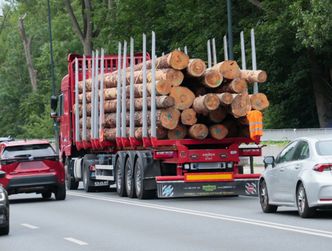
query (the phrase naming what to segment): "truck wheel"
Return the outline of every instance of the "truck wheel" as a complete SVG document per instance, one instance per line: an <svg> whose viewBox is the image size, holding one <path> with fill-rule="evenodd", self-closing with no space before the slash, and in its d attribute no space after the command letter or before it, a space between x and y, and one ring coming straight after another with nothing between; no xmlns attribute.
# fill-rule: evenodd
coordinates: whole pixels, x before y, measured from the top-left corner
<svg viewBox="0 0 332 251"><path fill-rule="evenodd" d="M43 192L42 194L42 198L46 200L46 199L50 199L52 194L51 192Z"/></svg>
<svg viewBox="0 0 332 251"><path fill-rule="evenodd" d="M136 197L134 181L134 163L133 163L134 158L130 156L129 156L126 161L125 168L125 183L127 195L129 198L133 198Z"/></svg>
<svg viewBox="0 0 332 251"><path fill-rule="evenodd" d="M263 212L266 213L275 213L277 210L278 206L273 205L269 204L269 198L266 184L264 180L263 179L260 183L259 190L259 195L261 207Z"/></svg>
<svg viewBox="0 0 332 251"><path fill-rule="evenodd" d="M66 189L65 184L62 184L58 185L58 186L55 192L55 196L56 200L65 200L66 196Z"/></svg>
<svg viewBox="0 0 332 251"><path fill-rule="evenodd" d="M92 192L93 190L93 186L91 184L90 176L90 172L89 167L87 161L84 160L83 163L83 174L82 172L83 178L83 185L85 192Z"/></svg>
<svg viewBox="0 0 332 251"><path fill-rule="evenodd" d="M138 157L135 164L134 175L134 179L136 194L137 198L142 199L151 199L155 197L155 190L145 190L144 187L144 181L143 183L144 177L144 169L142 161L143 160L139 157Z"/></svg>
<svg viewBox="0 0 332 251"><path fill-rule="evenodd" d="M66 158L65 162L65 166L66 182L66 186L68 190L77 190L79 185L79 181L76 181L74 177L71 174L71 172L72 168L70 166L72 162L69 158Z"/></svg>
<svg viewBox="0 0 332 251"><path fill-rule="evenodd" d="M121 154L119 154L117 159L116 161L115 168L116 166L115 174L116 186L116 190L119 196L122 197L126 197L127 193L126 195L124 172L124 156Z"/></svg>

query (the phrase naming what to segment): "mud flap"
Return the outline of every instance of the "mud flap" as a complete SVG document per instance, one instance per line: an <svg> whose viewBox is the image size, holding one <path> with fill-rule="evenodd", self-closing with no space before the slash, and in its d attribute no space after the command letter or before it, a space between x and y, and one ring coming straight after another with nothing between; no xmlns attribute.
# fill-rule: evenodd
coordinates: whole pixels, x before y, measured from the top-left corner
<svg viewBox="0 0 332 251"><path fill-rule="evenodd" d="M251 196L257 197L258 195L258 187L259 179L240 179L242 180L237 180L235 181L237 189L237 193L238 195Z"/></svg>

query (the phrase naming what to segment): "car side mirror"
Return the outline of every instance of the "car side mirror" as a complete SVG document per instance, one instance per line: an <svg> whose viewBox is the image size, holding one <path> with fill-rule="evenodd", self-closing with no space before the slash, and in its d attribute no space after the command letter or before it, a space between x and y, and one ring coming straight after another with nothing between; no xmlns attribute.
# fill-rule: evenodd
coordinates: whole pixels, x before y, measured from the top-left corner
<svg viewBox="0 0 332 251"><path fill-rule="evenodd" d="M275 165L275 160L274 156L267 156L263 158L265 159L263 160L265 168L267 168L268 165L272 165L273 168Z"/></svg>
<svg viewBox="0 0 332 251"><path fill-rule="evenodd" d="M58 99L58 97L53 95L51 97L51 101L50 106L51 104L51 109L52 111L56 111L57 107Z"/></svg>
<svg viewBox="0 0 332 251"><path fill-rule="evenodd" d="M6 172L2 171L0 171L0 178L4 178L6 176Z"/></svg>

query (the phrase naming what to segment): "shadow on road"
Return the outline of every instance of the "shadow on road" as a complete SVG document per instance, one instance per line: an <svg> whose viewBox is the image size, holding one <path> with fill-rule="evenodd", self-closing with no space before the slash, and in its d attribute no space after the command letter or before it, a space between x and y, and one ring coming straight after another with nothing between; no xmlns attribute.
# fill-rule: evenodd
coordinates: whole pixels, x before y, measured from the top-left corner
<svg viewBox="0 0 332 251"><path fill-rule="evenodd" d="M332 209L319 209L313 217L309 219L332 219ZM300 217L297 211L295 210L287 210L283 211L277 211L276 214L281 215L289 216Z"/></svg>

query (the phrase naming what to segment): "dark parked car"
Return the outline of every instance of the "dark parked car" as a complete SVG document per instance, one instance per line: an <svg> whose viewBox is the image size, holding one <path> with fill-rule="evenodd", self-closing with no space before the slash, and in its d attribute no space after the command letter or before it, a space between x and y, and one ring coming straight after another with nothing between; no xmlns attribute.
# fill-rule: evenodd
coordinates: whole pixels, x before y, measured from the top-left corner
<svg viewBox="0 0 332 251"><path fill-rule="evenodd" d="M5 189L0 185L0 235L8 235L9 231L9 202L7 193ZM6 177L5 176L5 172L1 171L0 172L0 178Z"/></svg>
<svg viewBox="0 0 332 251"><path fill-rule="evenodd" d="M6 173L6 177L0 178L0 182L9 195L20 193L40 193L44 199L49 199L54 192L56 200L64 200L66 196L65 183L65 177L64 168L56 153L48 141L42 140L32 140L28 141L18 141L4 142L0 143L0 169Z"/></svg>

